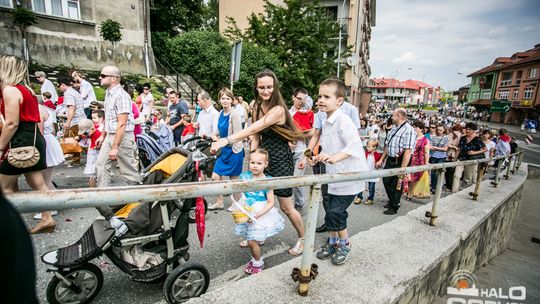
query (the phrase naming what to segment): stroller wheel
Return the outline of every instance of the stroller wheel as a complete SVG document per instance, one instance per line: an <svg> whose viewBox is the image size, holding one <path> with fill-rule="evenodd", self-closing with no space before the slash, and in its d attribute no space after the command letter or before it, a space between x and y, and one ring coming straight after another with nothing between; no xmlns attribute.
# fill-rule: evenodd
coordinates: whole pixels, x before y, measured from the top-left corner
<svg viewBox="0 0 540 304"><path fill-rule="evenodd" d="M171 304L184 302L189 300L190 298L197 297L206 292L209 285L210 279L209 273L205 266L197 263L188 262L176 268L170 273L165 281L163 289L166 301Z"/></svg>
<svg viewBox="0 0 540 304"><path fill-rule="evenodd" d="M189 223L195 223L195 205L189 212ZM204 199L205 216L208 210L208 205L206 199Z"/></svg>
<svg viewBox="0 0 540 304"><path fill-rule="evenodd" d="M63 276L69 280L72 284L71 286L67 286L65 282L56 276L52 278L47 287L46 293L47 301L52 304L73 303L81 304L91 302L97 295L101 289L103 284L103 274L99 267L91 263L87 263L62 273Z"/></svg>

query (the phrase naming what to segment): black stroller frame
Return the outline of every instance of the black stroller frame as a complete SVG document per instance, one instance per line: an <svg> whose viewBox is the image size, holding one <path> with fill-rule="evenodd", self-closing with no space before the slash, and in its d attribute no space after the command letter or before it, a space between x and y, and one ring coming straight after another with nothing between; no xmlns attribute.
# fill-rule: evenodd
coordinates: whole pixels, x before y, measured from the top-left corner
<svg viewBox="0 0 540 304"><path fill-rule="evenodd" d="M119 268L135 281L143 283L156 283L164 281L163 292L168 303L180 303L201 295L208 289L210 277L206 266L189 261L189 245L187 241L191 211L195 205L195 198L182 200L164 201L156 201L152 203L143 203L136 207L138 212L149 217L149 223L138 226L129 224L127 218L124 222L130 229L130 233L120 236L115 236L115 230L109 223L112 211L108 214L99 209L105 219L97 219L76 243L44 254L41 259L45 264L48 272L53 272L54 276L49 283L47 289L47 300L51 303L89 303L98 295L103 283L103 274L99 268L90 261L104 254ZM195 182L197 174L193 157L209 146L212 141L194 138L200 142L190 145L189 150L179 147L173 148L162 155L143 171L143 178L150 177L151 168L172 154L179 153L187 157L182 166L167 178L163 183L186 182ZM147 249L161 250L157 253L166 253L162 263L144 270L134 269L134 265L125 262L117 253L122 248L134 245L146 246L153 245ZM200 159L198 169L203 170L216 160L217 154ZM175 222L171 223L172 214L178 214ZM153 231L149 235L144 235L145 230ZM154 220L160 218L161 222Z"/></svg>

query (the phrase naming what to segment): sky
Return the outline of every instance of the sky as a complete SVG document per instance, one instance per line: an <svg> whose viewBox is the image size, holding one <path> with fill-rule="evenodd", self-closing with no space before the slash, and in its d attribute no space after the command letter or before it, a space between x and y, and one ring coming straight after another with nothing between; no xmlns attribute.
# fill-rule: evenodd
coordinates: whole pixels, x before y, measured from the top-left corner
<svg viewBox="0 0 540 304"><path fill-rule="evenodd" d="M386 77L390 78L423 80L429 84L447 89L454 90L471 82L466 75L491 64L496 57L510 57L513 53L530 49L540 42L540 0L376 0L376 26L372 28L369 63L371 67L371 78Z"/></svg>

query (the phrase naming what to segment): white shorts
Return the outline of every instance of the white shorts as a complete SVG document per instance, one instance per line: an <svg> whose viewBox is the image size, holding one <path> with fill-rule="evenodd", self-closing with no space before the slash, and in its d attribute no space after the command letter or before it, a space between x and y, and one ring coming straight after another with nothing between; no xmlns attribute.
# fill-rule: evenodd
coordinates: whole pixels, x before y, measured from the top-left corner
<svg viewBox="0 0 540 304"><path fill-rule="evenodd" d="M86 166L84 172L84 174L90 177L96 177L96 163L99 153L99 149L89 149L87 153Z"/></svg>

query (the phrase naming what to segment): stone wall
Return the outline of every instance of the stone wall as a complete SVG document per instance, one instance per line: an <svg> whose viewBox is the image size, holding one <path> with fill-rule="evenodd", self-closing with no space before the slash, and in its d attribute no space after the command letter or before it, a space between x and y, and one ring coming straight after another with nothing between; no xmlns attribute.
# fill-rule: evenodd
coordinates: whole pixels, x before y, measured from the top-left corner
<svg viewBox="0 0 540 304"><path fill-rule="evenodd" d="M505 249L506 249L521 198L523 189L523 184L496 209L468 235L465 239L461 240L460 244L433 269L409 288L395 303L403 304L428 303L432 303L440 296L446 295L446 289L449 285L449 279L452 274L459 270L466 270L473 271L483 266Z"/></svg>
<svg viewBox="0 0 540 304"><path fill-rule="evenodd" d="M123 73L145 74L143 46L129 45L120 43L113 46L110 42L53 36L33 33L28 33L28 43L29 51L32 62L50 66L57 66L61 65L69 67L71 66L85 70L99 70L106 65L117 65ZM19 33L15 31L8 30L4 31L0 31L0 45L3 53L21 56L21 37Z"/></svg>
<svg viewBox="0 0 540 304"><path fill-rule="evenodd" d="M81 19L77 20L36 13L38 24L28 28L27 43L32 62L48 66L71 66L85 70L99 70L106 65L117 65L123 73L145 74L144 55L144 30L142 1L116 0L118 1L94 0L92 1L81 1ZM22 39L20 31L12 26L11 15L12 9L6 8L0 8L0 53L14 55L22 57ZM108 18L118 21L122 26L122 41L114 45L102 39L99 34L99 25ZM155 71L154 57L150 46L149 50L151 71ZM150 36L148 39L151 46ZM23 2L29 5L28 1Z"/></svg>

